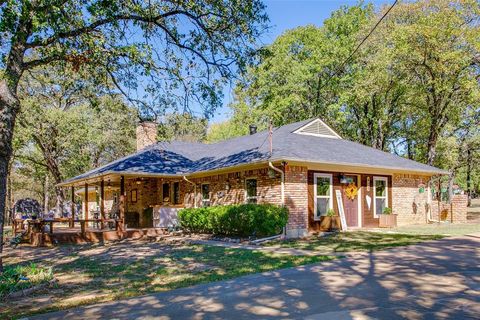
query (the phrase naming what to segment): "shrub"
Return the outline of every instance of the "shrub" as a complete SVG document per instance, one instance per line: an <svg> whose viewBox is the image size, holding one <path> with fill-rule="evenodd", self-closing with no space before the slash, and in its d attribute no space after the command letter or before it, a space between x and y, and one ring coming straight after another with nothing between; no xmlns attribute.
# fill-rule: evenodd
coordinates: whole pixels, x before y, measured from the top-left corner
<svg viewBox="0 0 480 320"><path fill-rule="evenodd" d="M270 204L243 204L239 205L217 206L198 208L187 208L179 211L178 216L180 226L186 231L198 233L207 233L232 236L255 236L259 237L279 234L287 223L288 217L288 209Z"/></svg>
<svg viewBox="0 0 480 320"><path fill-rule="evenodd" d="M392 209L388 207L386 207L384 208L382 213L387 215L392 213Z"/></svg>
<svg viewBox="0 0 480 320"><path fill-rule="evenodd" d="M326 213L326 216L331 217L332 217L336 216L335 211L332 209L328 209Z"/></svg>

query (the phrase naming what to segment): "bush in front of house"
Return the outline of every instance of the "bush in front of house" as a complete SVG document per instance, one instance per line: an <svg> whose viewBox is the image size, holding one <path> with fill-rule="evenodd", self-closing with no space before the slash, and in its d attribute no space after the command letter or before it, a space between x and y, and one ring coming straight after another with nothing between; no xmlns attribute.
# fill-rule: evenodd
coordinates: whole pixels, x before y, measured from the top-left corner
<svg viewBox="0 0 480 320"><path fill-rule="evenodd" d="M268 204L243 204L239 205L217 206L197 208L188 208L180 210L178 214L179 223L182 228L188 232L201 233L206 233L231 236L239 236L243 237L252 236L261 237L275 235L281 233L282 229L286 224L288 219L288 209L274 205Z"/></svg>

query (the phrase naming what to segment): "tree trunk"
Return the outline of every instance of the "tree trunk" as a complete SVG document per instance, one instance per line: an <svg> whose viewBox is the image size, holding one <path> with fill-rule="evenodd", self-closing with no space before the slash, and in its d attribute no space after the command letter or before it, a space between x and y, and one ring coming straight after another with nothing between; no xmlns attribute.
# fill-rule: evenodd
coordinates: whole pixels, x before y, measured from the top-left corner
<svg viewBox="0 0 480 320"><path fill-rule="evenodd" d="M5 218L6 204L7 176L8 178L9 165L12 155L12 146L13 130L17 113L19 109L19 101L14 93L12 93L6 80L0 80L0 273L3 272L3 261L2 257L3 247L3 235Z"/></svg>
<svg viewBox="0 0 480 320"><path fill-rule="evenodd" d="M436 147L438 136L436 128L432 125L431 128L427 145L427 164L431 166L432 166L436 157Z"/></svg>
<svg viewBox="0 0 480 320"><path fill-rule="evenodd" d="M11 170L12 166L11 162L10 162L8 170L7 183L7 200L6 207L7 205L6 213L8 218L6 224L12 224L13 218L13 190L12 185Z"/></svg>
<svg viewBox="0 0 480 320"><path fill-rule="evenodd" d="M467 190L468 202L468 206L471 206L471 196L472 188L471 181L472 161L472 155L470 146L468 146L467 153L467 165L466 174Z"/></svg>
<svg viewBox="0 0 480 320"><path fill-rule="evenodd" d="M63 211L65 196L63 190L64 189L60 187L56 187L55 189L56 195L56 211L55 218L59 218L63 217Z"/></svg>
<svg viewBox="0 0 480 320"><path fill-rule="evenodd" d="M48 177L49 179L48 172L45 177L44 188L44 216L47 216L49 211L49 184Z"/></svg>

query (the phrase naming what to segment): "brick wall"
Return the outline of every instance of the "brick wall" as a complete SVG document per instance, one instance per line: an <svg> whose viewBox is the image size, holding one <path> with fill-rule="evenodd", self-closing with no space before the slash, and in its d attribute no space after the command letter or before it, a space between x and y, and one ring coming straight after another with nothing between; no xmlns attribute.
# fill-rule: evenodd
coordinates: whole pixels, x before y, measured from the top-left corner
<svg viewBox="0 0 480 320"><path fill-rule="evenodd" d="M438 201L434 200L431 205L432 209L432 215L434 220L444 220L449 221L455 223L467 223L467 213L468 195L454 195L450 203L442 202L439 205ZM453 211L453 216L451 215Z"/></svg>
<svg viewBox="0 0 480 320"><path fill-rule="evenodd" d="M397 225L420 224L427 223L427 213L429 209L428 202L428 190L427 186L430 178L426 176L407 174L394 174L392 181L392 205L393 213L397 214ZM441 202L440 204L435 200L431 200L430 206L431 210L431 214L430 218L433 220L446 220L451 221L451 213L453 210L453 223L465 223L467 214L467 195L455 195L452 199L451 203ZM425 186L424 194L419 192L419 186L422 182Z"/></svg>
<svg viewBox="0 0 480 320"><path fill-rule="evenodd" d="M195 200L198 206L202 206L201 184L209 184L210 192L210 201L211 205L225 205L243 203L245 202L245 180L249 178L257 179L257 203L269 203L279 205L281 204L281 195L280 174L276 174L274 178L269 177L268 168L256 169L209 176L200 178L193 178L189 180L196 184L197 193ZM194 207L194 186L191 184L186 184L186 190L184 203L186 207Z"/></svg>
<svg viewBox="0 0 480 320"><path fill-rule="evenodd" d="M292 237L300 237L306 235L308 226L308 171L306 167L292 166L287 165L285 169L285 201L290 213L287 228L287 236Z"/></svg>
<svg viewBox="0 0 480 320"><path fill-rule="evenodd" d="M392 178L392 210L394 214L397 214L397 225L417 224L426 223L426 215L428 196L428 191L426 187L423 193L419 193L419 185L423 184L426 186L429 180L429 176L425 176L410 174L394 174Z"/></svg>

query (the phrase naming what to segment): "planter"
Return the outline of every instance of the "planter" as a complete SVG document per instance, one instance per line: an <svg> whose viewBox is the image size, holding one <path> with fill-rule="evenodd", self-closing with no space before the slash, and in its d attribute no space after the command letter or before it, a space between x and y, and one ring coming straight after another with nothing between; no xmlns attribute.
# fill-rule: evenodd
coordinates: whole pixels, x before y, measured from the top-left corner
<svg viewBox="0 0 480 320"><path fill-rule="evenodd" d="M320 219L320 228L323 230L330 231L337 230L341 229L341 225L340 218L339 216L322 216Z"/></svg>
<svg viewBox="0 0 480 320"><path fill-rule="evenodd" d="M382 228L392 228L397 226L397 215L395 214L379 214L379 227Z"/></svg>

